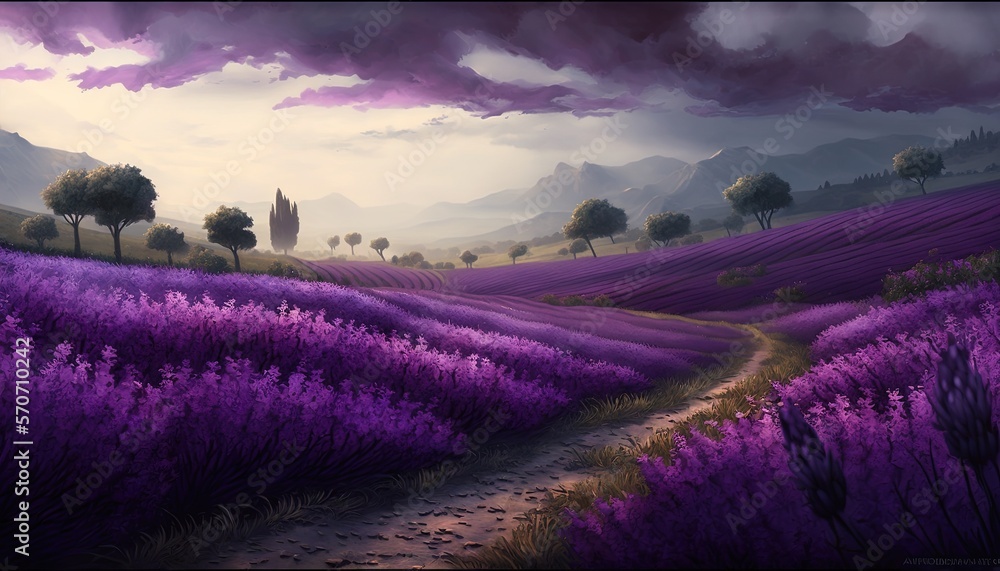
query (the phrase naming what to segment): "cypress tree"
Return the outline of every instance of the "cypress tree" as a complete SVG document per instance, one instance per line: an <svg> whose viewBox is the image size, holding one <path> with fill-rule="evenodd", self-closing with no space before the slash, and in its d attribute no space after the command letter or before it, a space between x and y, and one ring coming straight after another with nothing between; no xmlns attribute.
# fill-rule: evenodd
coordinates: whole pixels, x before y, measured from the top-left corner
<svg viewBox="0 0 1000 571"><path fill-rule="evenodd" d="M270 237L272 246L275 252L281 250L287 255L289 249L293 250L297 242L297 236L299 229L299 219L297 205L284 196L279 187L277 191L275 203L271 208L269 220L270 224Z"/></svg>

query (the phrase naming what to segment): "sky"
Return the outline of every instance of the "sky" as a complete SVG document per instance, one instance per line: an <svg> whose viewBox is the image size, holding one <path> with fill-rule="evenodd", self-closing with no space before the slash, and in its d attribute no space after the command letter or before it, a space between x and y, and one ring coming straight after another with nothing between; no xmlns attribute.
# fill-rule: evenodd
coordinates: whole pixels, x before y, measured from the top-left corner
<svg viewBox="0 0 1000 571"><path fill-rule="evenodd" d="M696 163L725 146L759 146L770 137L780 141L776 154L799 152L847 137L867 138L891 133L962 136L981 124L996 129L1000 102L1000 15L998 5L947 3L604 3L567 0L561 3L436 4L432 3L97 3L37 2L0 4L0 129L17 132L36 145L85 152L104 162L136 164L158 187L158 206L198 207L207 201L271 201L278 186L295 201L338 192L363 206L400 203L464 202L505 188L528 188L560 163L617 165L658 154Z"/></svg>

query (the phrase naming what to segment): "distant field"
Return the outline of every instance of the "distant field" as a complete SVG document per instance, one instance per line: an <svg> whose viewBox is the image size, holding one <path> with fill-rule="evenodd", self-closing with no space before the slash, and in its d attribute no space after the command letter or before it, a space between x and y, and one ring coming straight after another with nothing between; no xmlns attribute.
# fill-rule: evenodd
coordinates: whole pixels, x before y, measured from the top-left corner
<svg viewBox="0 0 1000 571"><path fill-rule="evenodd" d="M676 313L731 310L774 299L773 290L801 282L807 303L829 303L879 293L882 279L888 271L910 267L936 249L942 259L962 257L1000 246L1000 183L992 182L964 189L898 200L869 220L861 233L852 231L859 223L859 211L847 211L768 230L696 245L627 255L581 256L578 260L556 261L435 272L442 281L387 264L366 265L365 285L440 290L488 296L518 296L536 299L546 294L595 296L603 293L625 308ZM717 275L726 269L764 263L768 272L748 285L727 288L716 284ZM344 274L361 271L362 266L339 262L330 264L314 262L317 272L325 267Z"/></svg>

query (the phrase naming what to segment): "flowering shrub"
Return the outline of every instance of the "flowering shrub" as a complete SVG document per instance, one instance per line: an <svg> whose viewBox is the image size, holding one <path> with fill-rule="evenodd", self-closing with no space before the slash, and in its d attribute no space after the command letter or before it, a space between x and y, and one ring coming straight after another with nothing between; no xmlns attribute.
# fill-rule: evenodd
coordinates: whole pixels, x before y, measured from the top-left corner
<svg viewBox="0 0 1000 571"><path fill-rule="evenodd" d="M884 279L882 297L888 301L896 301L915 295L952 285L971 284L981 280L996 280L1000 266L1000 252L994 250L977 256L970 256L966 259L927 263L922 261L909 270L899 273L890 272Z"/></svg>

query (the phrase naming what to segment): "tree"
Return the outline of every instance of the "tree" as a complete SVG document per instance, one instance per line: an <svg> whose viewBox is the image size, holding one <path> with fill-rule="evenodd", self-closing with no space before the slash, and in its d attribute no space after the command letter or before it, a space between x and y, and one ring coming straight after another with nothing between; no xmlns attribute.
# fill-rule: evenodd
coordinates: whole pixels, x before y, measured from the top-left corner
<svg viewBox="0 0 1000 571"><path fill-rule="evenodd" d="M893 159L893 170L899 177L919 184L922 192L926 195L924 184L928 178L939 176L944 168L943 158L941 154L921 146L911 146L895 155Z"/></svg>
<svg viewBox="0 0 1000 571"><path fill-rule="evenodd" d="M648 216L644 224L644 230L647 237L653 242L663 246L668 246L671 240L690 234L691 230L691 220L689 215L681 213L672 212L668 211Z"/></svg>
<svg viewBox="0 0 1000 571"><path fill-rule="evenodd" d="M279 188L276 193L275 203L271 207L269 218L270 228L270 238L272 246L275 252L282 250L286 256L289 249L293 250L297 242L297 235L299 231L299 219L297 205L290 202L288 198L284 196Z"/></svg>
<svg viewBox="0 0 1000 571"><path fill-rule="evenodd" d="M772 172L765 172L754 175L747 175L740 178L731 186L724 190L723 195L726 200L730 202L735 212L741 215L754 215L763 230L771 228L771 218L776 211L789 206L793 203L790 185Z"/></svg>
<svg viewBox="0 0 1000 571"><path fill-rule="evenodd" d="M508 251L508 255L512 260L512 264L516 264L516 258L521 257L527 254L528 250L528 246L525 244L518 244L511 246Z"/></svg>
<svg viewBox="0 0 1000 571"><path fill-rule="evenodd" d="M145 234L146 246L151 249L166 252L168 259L168 265L172 266L172 254L177 253L182 253L187 250L189 246L184 239L184 233L177 228L164 223L159 223L151 226Z"/></svg>
<svg viewBox="0 0 1000 571"><path fill-rule="evenodd" d="M400 258L396 255L393 255L390 260L390 263L394 265L399 265Z"/></svg>
<svg viewBox="0 0 1000 571"><path fill-rule="evenodd" d="M214 274L222 273L227 271L228 265L225 259L212 251L200 245L196 245L191 250L187 258L188 267L192 269Z"/></svg>
<svg viewBox="0 0 1000 571"><path fill-rule="evenodd" d="M93 208L88 199L87 190L88 186L87 171L83 169L65 171L42 191L41 197L47 208L53 210L54 214L61 216L72 226L74 233L74 257L80 257L82 253L79 231L79 225L85 216L93 214Z"/></svg>
<svg viewBox="0 0 1000 571"><path fill-rule="evenodd" d="M152 203L158 198L153 183L141 173L140 169L131 165L116 164L96 168L87 173L87 195L86 202L92 206L96 223L108 228L113 238L116 262L121 264L122 258L120 235L123 229L139 221L151 222L155 217L155 211Z"/></svg>
<svg viewBox="0 0 1000 571"><path fill-rule="evenodd" d="M565 256L570 254L569 249L565 247L558 249L557 254L560 256ZM574 256L574 260L576 258L575 254Z"/></svg>
<svg viewBox="0 0 1000 571"><path fill-rule="evenodd" d="M591 242L594 237L607 236L611 237L613 234L627 231L627 216L623 210L613 206L605 199L588 199L578 205L572 214L571 220L563 228L563 232L567 239L582 239L586 242L594 257L597 257Z"/></svg>
<svg viewBox="0 0 1000 571"><path fill-rule="evenodd" d="M389 241L384 237L380 237L375 239L370 242L370 247L376 251L379 255L383 262L385 260L383 253L389 246Z"/></svg>
<svg viewBox="0 0 1000 571"><path fill-rule="evenodd" d="M344 241L351 247L352 253L352 257L354 254L354 246L359 245L362 241L362 235L359 233L353 232L355 233L349 233L344 236Z"/></svg>
<svg viewBox="0 0 1000 571"><path fill-rule="evenodd" d="M743 216L735 212L733 212L723 220L723 225L727 232L727 236L731 237L733 233L738 234L743 230L745 223Z"/></svg>
<svg viewBox="0 0 1000 571"><path fill-rule="evenodd" d="M26 239L35 241L40 249L44 246L44 241L57 238L59 235L54 218L40 214L24 219L20 225L20 230L22 234Z"/></svg>
<svg viewBox="0 0 1000 571"><path fill-rule="evenodd" d="M478 255L474 254L468 250L461 253L460 260L466 264L467 268L471 268L473 263L474 263L479 259Z"/></svg>
<svg viewBox="0 0 1000 571"><path fill-rule="evenodd" d="M340 243L340 239L339 235L335 235L327 240L327 244L331 247L331 255L333 252Z"/></svg>
<svg viewBox="0 0 1000 571"><path fill-rule="evenodd" d="M588 249L589 245L585 240L581 239L577 239L570 243L569 249L569 253L573 254L574 259L577 259L577 254L584 252Z"/></svg>
<svg viewBox="0 0 1000 571"><path fill-rule="evenodd" d="M234 268L237 272L241 271L240 263L238 255L238 250L248 250L256 246L257 240L253 232L248 229L253 226L253 219L244 211L235 207L220 206L216 211L205 216L204 228L208 231L208 238L210 242L218 244L230 250L234 257Z"/></svg>

